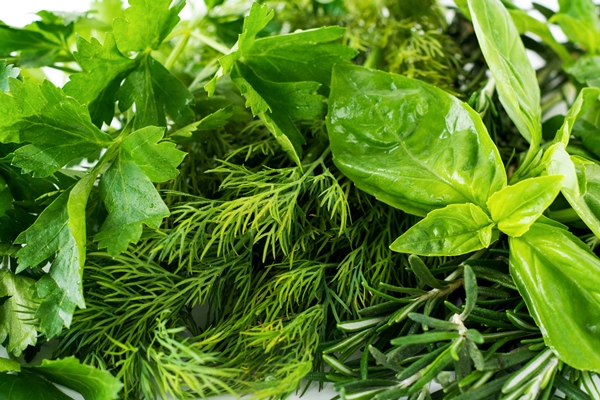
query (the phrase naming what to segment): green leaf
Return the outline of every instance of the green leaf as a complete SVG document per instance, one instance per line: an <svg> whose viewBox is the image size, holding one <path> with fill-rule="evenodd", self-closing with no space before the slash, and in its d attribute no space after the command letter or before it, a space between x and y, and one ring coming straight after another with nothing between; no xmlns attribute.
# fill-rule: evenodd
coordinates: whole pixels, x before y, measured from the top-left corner
<svg viewBox="0 0 600 400"><path fill-rule="evenodd" d="M218 129L226 125L233 115L233 109L230 107L226 107L218 110L208 115L200 120L186 126L170 134L169 136L179 141L183 139L191 138L194 136L194 132Z"/></svg>
<svg viewBox="0 0 600 400"><path fill-rule="evenodd" d="M234 65L237 60L244 56L244 53L252 47L256 39L256 35L265 28L269 21L273 18L274 14L266 4L261 5L257 3L253 3L249 15L244 20L242 32L239 36L237 42L233 47L230 53L220 58L219 62L221 66L211 81L205 85L205 89L211 97L214 93L217 81L232 70Z"/></svg>
<svg viewBox="0 0 600 400"><path fill-rule="evenodd" d="M563 175L553 175L526 179L514 185L508 186L493 194L487 202L493 221L497 223L500 230L510 236L517 237L525 233L529 228L542 214L552 203L562 188Z"/></svg>
<svg viewBox="0 0 600 400"><path fill-rule="evenodd" d="M18 84L13 80L16 85L11 85L11 92L15 100L12 105L7 100L6 105L12 108L21 119L7 129L11 134L17 132L21 142L30 142L31 144L21 147L15 151L13 164L23 169L24 172L33 172L34 177L46 177L57 171L71 161L88 156L111 144L112 138L92 124L87 109L72 98L66 96L63 92L48 81L44 81L38 89L32 83ZM25 112L19 113L18 107L27 102ZM0 103L8 98L0 98Z"/></svg>
<svg viewBox="0 0 600 400"><path fill-rule="evenodd" d="M493 231L494 223L481 208L470 203L450 205L442 209L432 211L424 219L413 226L405 233L393 242L390 248L394 251L405 253L409 253L426 256L449 256L460 255L488 247L495 238Z"/></svg>
<svg viewBox="0 0 600 400"><path fill-rule="evenodd" d="M600 48L600 33L598 30L598 18L595 4L590 0L559 0L560 11L551 18L550 22L559 24L561 28L569 40L580 45L586 49L591 53L597 53Z"/></svg>
<svg viewBox="0 0 600 400"><path fill-rule="evenodd" d="M464 322L473 310L476 305L478 294L478 287L475 273L474 273L472 268L467 264L465 264L463 273L465 294L465 304L464 309L460 315L460 317Z"/></svg>
<svg viewBox="0 0 600 400"><path fill-rule="evenodd" d="M5 60L0 60L0 91L7 92L9 91L8 78L17 78L20 73L20 69L12 66L14 65L7 65Z"/></svg>
<svg viewBox="0 0 600 400"><path fill-rule="evenodd" d="M316 93L321 84L314 82L295 82L283 83L273 82L260 78L250 69L241 64L236 66L232 72L232 79L246 99L246 107L250 107L254 116L259 116L290 158L300 166L300 159L302 155L302 146L306 140L294 123L293 119L306 120L318 119L323 113L325 109L324 98Z"/></svg>
<svg viewBox="0 0 600 400"><path fill-rule="evenodd" d="M87 400L112 400L118 398L118 394L123 385L114 377L108 372L83 364L73 357L56 360L43 360L41 365L28 369L43 376L49 380L71 389L79 393Z"/></svg>
<svg viewBox="0 0 600 400"><path fill-rule="evenodd" d="M92 173L83 178L70 190L64 192L49 205L38 217L33 225L20 235L14 243L27 244L17 252L19 263L18 270L36 266L55 255L48 274L42 276L35 285L38 298L42 299L35 316L39 321L40 329L49 338L58 335L64 326L69 327L76 306L85 307L82 284L82 276L86 255L86 207L88 198L96 178Z"/></svg>
<svg viewBox="0 0 600 400"><path fill-rule="evenodd" d="M136 61L123 56L117 48L113 33L107 33L103 46L95 37L89 42L77 36L77 50L73 55L84 71L70 75L70 81L64 86L64 92L68 95L75 98L82 104L87 105L93 122L97 126L101 126L103 122L110 124L114 116L115 104L115 95L123 80L138 65Z"/></svg>
<svg viewBox="0 0 600 400"><path fill-rule="evenodd" d="M526 302L529 311L542 331L546 344L554 350L562 361L577 369L600 372L600 356L597 351L600 345L600 261L584 243L567 231L545 224L534 223L528 232L518 238L510 238L510 268L513 278Z"/></svg>
<svg viewBox="0 0 600 400"><path fill-rule="evenodd" d="M281 82L289 82L314 81L318 82L326 87L330 85L333 65L339 63L343 63L355 57L357 53L354 49L344 45L332 42L341 39L345 32L345 28L333 26L314 29L287 34L257 39L249 50L245 51L243 62L249 66L258 76L267 77L272 81Z"/></svg>
<svg viewBox="0 0 600 400"><path fill-rule="evenodd" d="M150 1L146 0L129 0L130 7L125 10L124 14L124 18L118 18L113 21L113 30L117 44L121 52L125 53L130 52L140 52L149 49L157 50L160 45L180 20L178 15L185 5L185 1L181 0L154 0Z"/></svg>
<svg viewBox="0 0 600 400"><path fill-rule="evenodd" d="M425 263L421 259L421 258L413 254L411 254L408 259L410 265L413 272L421 283L429 286L433 288L440 289L444 288L444 285L437 280L433 275Z"/></svg>
<svg viewBox="0 0 600 400"><path fill-rule="evenodd" d="M16 375L12 375L0 373L0 400L30 400L34 399L49 400L72 400L72 398L61 392L58 388L48 381L43 378L31 373L21 373Z"/></svg>
<svg viewBox="0 0 600 400"><path fill-rule="evenodd" d="M116 94L119 104L119 109L123 112L129 109L135 101L136 109L136 116L133 128L138 129L148 126L166 126L165 111L177 124L185 125L193 121L194 114L190 107L194 102L194 97L184 84L174 76L161 64L149 55L141 59L137 68L129 74Z"/></svg>
<svg viewBox="0 0 600 400"><path fill-rule="evenodd" d="M7 211L13 208L13 203L14 199L10 189L4 178L0 174L0 217L5 216Z"/></svg>
<svg viewBox="0 0 600 400"><path fill-rule="evenodd" d="M99 248L106 248L111 255L117 255L126 250L129 243L136 243L141 237L143 223L154 229L159 228L163 218L169 215L169 211L146 172L155 179L163 181L177 175L174 167L180 163L183 158L183 153L174 149L172 144L167 143L155 144L162 132L158 128L150 127L133 133L123 140L121 151L117 158L103 176L100 182L100 192L107 210L109 214L95 238L98 242ZM167 159L156 153L165 150L175 159ZM158 169L150 164L156 161ZM149 134L150 138L143 138L145 134ZM143 154L146 150L150 154Z"/></svg>
<svg viewBox="0 0 600 400"><path fill-rule="evenodd" d="M19 52L19 65L23 67L34 68L52 64L54 60L61 50L61 44L54 39L42 33L29 29L19 29L0 24L0 56L9 57L14 52Z"/></svg>
<svg viewBox="0 0 600 400"><path fill-rule="evenodd" d="M541 140L541 120L540 91L535 72L529 61L517 29L509 13L499 0L469 0L469 6L476 34L482 51L489 68L496 82L499 98L506 111L520 132L527 141L535 145L539 144Z"/></svg>
<svg viewBox="0 0 600 400"><path fill-rule="evenodd" d="M123 159L135 162L137 165L152 182L165 182L174 178L179 174L177 167L183 160L185 153L175 148L175 144L170 142L159 142L163 137L165 129L156 127L147 127L134 132L125 138L121 143L120 148Z"/></svg>
<svg viewBox="0 0 600 400"><path fill-rule="evenodd" d="M573 135L580 137L585 146L594 153L600 154L600 141L598 137L597 131L600 127L600 89L596 88L583 88L569 110L560 129L557 132L554 142L562 142L565 148L569 142L570 136Z"/></svg>
<svg viewBox="0 0 600 400"><path fill-rule="evenodd" d="M587 54L579 58L572 64L564 67L565 72L573 76L580 83L593 87L600 88L600 78L598 75L598 70L600 70L600 56Z"/></svg>
<svg viewBox="0 0 600 400"><path fill-rule="evenodd" d="M597 237L600 237L600 165L594 163L576 156L570 156L564 148L562 143L557 143L547 150L545 156L548 174L564 176L563 186L561 190L563 194L571 206Z"/></svg>
<svg viewBox="0 0 600 400"><path fill-rule="evenodd" d="M9 340L6 346L7 351L12 353L17 357L30 345L35 345L37 341L37 332L33 318L33 314L38 304L32 299L33 295L32 285L36 284L34 280L20 275L15 275L9 271L0 271L0 298L7 298L0 307L0 343L5 343L7 336Z"/></svg>
<svg viewBox="0 0 600 400"><path fill-rule="evenodd" d="M21 366L19 362L4 358L0 358L0 372L10 372L14 371L18 372L21 371Z"/></svg>
<svg viewBox="0 0 600 400"><path fill-rule="evenodd" d="M556 41L547 24L531 16L524 11L519 9L509 9L508 11L519 33L522 34L529 32L539 37L554 50L556 54L560 57L563 62L570 62L572 58L569 53L563 45Z"/></svg>
<svg viewBox="0 0 600 400"><path fill-rule="evenodd" d="M443 91L425 83L401 76L344 64L334 66L327 124L335 164L356 186L386 203L409 213L424 216L432 210L452 204L473 203L484 208L489 196L506 185L506 175L497 149L491 140L478 114L465 104Z"/></svg>

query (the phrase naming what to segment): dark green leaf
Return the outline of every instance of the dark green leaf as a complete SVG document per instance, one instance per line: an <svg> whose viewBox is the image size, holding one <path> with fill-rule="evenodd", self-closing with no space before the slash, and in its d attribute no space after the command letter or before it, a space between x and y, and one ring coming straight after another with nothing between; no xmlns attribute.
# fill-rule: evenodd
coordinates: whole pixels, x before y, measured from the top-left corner
<svg viewBox="0 0 600 400"><path fill-rule="evenodd" d="M508 186L493 194L490 198L487 203L492 218L498 225L498 229L510 236L518 237L525 233L529 228L542 214L552 203L562 188L563 179L563 175L550 175L552 176L537 177L524 180L514 185Z"/></svg>
<svg viewBox="0 0 600 400"><path fill-rule="evenodd" d="M43 378L31 373L21 373L17 375L12 375L0 373L0 400L31 400L35 399L46 400L72 400L72 398L61 392L59 389Z"/></svg>
<svg viewBox="0 0 600 400"><path fill-rule="evenodd" d="M585 244L567 231L544 224L535 223L521 238L510 238L510 262L511 274L527 304L529 311L535 319L543 334L546 342L559 356L562 360L575 368L600 372L600 357L596 351L600 344L600 337L598 333L600 329L600 261Z"/></svg>
<svg viewBox="0 0 600 400"><path fill-rule="evenodd" d="M410 265L413 272L419 280L420 282L433 288L441 289L445 286L437 280L431 273L431 272L425 263L417 255L411 254L408 259Z"/></svg>
<svg viewBox="0 0 600 400"><path fill-rule="evenodd" d="M161 64L152 57L148 56L142 58L138 66L126 79L115 95L119 101L119 110L124 111L129 110L135 101L136 107L136 117L133 128L138 129L148 126L166 126L165 111L177 124L185 125L193 121L194 115L190 107L194 101L194 97L184 84L174 76Z"/></svg>
<svg viewBox="0 0 600 400"><path fill-rule="evenodd" d="M424 219L413 226L405 233L393 242L390 247L393 251L416 254L426 256L437 256L444 255L449 256L460 255L488 247L498 237L493 233L494 223L483 210L474 204L454 204L438 210L431 211Z"/></svg>
<svg viewBox="0 0 600 400"><path fill-rule="evenodd" d="M13 164L22 168L24 172L33 171L33 175L37 177L45 177L55 172L71 161L88 156L101 149L110 145L112 141L111 137L94 126L91 121L87 109L79 104L76 100L66 96L63 92L48 81L44 81L39 88L30 83L18 84L16 80L12 80L11 92L15 100L12 104L6 98L0 98L0 103L6 106L12 106L15 114L20 117L20 121L15 121L7 130L9 135L18 134L20 141L32 143L16 150ZM17 108L20 102L22 107L27 107L21 114Z"/></svg>
<svg viewBox="0 0 600 400"><path fill-rule="evenodd" d="M113 29L117 44L121 52L126 53L135 51L140 52L149 49L157 50L159 46L180 20L178 15L185 5L185 1L181 0L155 0L151 1L141 0L129 0L130 7L125 10L124 14L124 18L118 18L113 21Z"/></svg>
<svg viewBox="0 0 600 400"><path fill-rule="evenodd" d="M483 208L489 196L506 185L506 175L498 153L478 115L465 104L437 88L410 78L338 63L334 68L327 124L335 164L361 189L376 196L379 200L413 214L424 216L430 211L452 204L474 203Z"/></svg>
<svg viewBox="0 0 600 400"><path fill-rule="evenodd" d="M356 54L355 50L342 44L330 43L343 37L345 29L340 27L323 27L316 29L296 32L289 34L263 38L256 40L250 49L244 52L244 63L251 67L256 74L262 77L268 77L269 80L279 82L290 82L315 81L325 86L330 84L333 64L343 63L353 58Z"/></svg>
<svg viewBox="0 0 600 400"><path fill-rule="evenodd" d="M43 376L49 380L76 391L82 395L87 400L110 400L117 399L119 392L123 385L114 377L109 372L97 369L87 365L81 364L78 360L72 357L56 360L44 360L40 366L27 369Z"/></svg>
<svg viewBox="0 0 600 400"><path fill-rule="evenodd" d="M535 72L529 61L517 29L504 5L498 0L489 0L483 1L469 0L469 5L474 27L482 51L496 83L500 101L524 138L535 146L541 142L541 120L540 91Z"/></svg>
<svg viewBox="0 0 600 400"><path fill-rule="evenodd" d="M8 297L0 307L0 343L4 343L7 337L9 340L6 349L17 357L30 345L35 345L37 340L37 331L32 317L38 304L32 299L33 295L32 285L36 284L34 280L20 275L15 275L9 271L0 271L0 298Z"/></svg>
<svg viewBox="0 0 600 400"><path fill-rule="evenodd" d="M478 293L478 289L476 277L471 267L467 264L468 265L464 265L464 269L463 273L465 294L466 294L465 300L465 304L464 309L460 316L463 321L470 315L476 305Z"/></svg>
<svg viewBox="0 0 600 400"><path fill-rule="evenodd" d="M87 105L93 122L99 127L103 123L110 124L114 115L115 105L115 95L123 80L137 65L136 61L123 56L116 46L114 37L111 33L107 33L103 46L95 37L89 42L79 36L77 40L77 47L78 51L74 53L75 58L84 71L70 75L70 81L65 85L64 90L66 94L75 98L82 104Z"/></svg>

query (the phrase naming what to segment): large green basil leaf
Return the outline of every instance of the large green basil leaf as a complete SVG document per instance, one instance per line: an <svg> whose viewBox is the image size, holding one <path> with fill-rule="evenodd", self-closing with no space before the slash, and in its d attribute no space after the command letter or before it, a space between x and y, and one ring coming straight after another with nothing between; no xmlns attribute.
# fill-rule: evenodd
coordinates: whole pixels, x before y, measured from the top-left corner
<svg viewBox="0 0 600 400"><path fill-rule="evenodd" d="M514 185L509 186L493 194L487 202L492 218L498 225L498 229L510 236L517 237L523 235L536 220L541 216L544 211L553 201L560 191L562 186L563 175L553 175L526 179Z"/></svg>
<svg viewBox="0 0 600 400"><path fill-rule="evenodd" d="M557 143L549 148L545 155L545 162L547 165L547 170L550 175L556 175L560 174L565 177L561 191L571 206L597 237L600 237L600 165L577 156L570 156L566 151L562 143Z"/></svg>
<svg viewBox="0 0 600 400"><path fill-rule="evenodd" d="M441 90L423 82L398 75L342 64L334 66L327 124L334 161L340 170L360 188L386 203L410 213L422 216L433 210L452 204L474 203L483 208L489 196L506 185L506 175L497 149L491 140L478 114L467 105Z"/></svg>
<svg viewBox="0 0 600 400"><path fill-rule="evenodd" d="M600 33L597 27L598 23L596 7L592 0L559 0L560 12L556 14L551 18L550 22L559 24L561 28L569 40L578 44L585 48L591 53L597 53L600 48Z"/></svg>
<svg viewBox="0 0 600 400"><path fill-rule="evenodd" d="M564 362L577 369L600 372L600 288L600 261L584 243L566 230L542 223L534 223L528 232L518 238L510 238L510 268L512 276L531 313L542 331L546 344L553 349Z"/></svg>
<svg viewBox="0 0 600 400"><path fill-rule="evenodd" d="M532 144L539 144L541 140L541 119L540 92L535 72L529 61L517 29L510 15L500 0L468 0L469 6L476 34L485 59L496 83L500 101L524 138Z"/></svg>
<svg viewBox="0 0 600 400"><path fill-rule="evenodd" d="M428 256L453 256L467 253L488 247L494 238L493 230L494 224L487 214L479 207L471 203L466 204L454 204L441 209L432 211L422 220L393 242L390 247L393 251Z"/></svg>

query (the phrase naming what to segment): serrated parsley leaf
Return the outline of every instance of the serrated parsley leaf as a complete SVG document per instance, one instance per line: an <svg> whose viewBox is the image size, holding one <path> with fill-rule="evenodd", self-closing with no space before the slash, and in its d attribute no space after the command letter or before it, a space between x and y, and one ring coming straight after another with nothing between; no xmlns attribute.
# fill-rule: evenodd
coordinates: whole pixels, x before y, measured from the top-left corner
<svg viewBox="0 0 600 400"><path fill-rule="evenodd" d="M0 125L0 137L5 141L18 141L31 143L16 150L13 164L23 169L24 172L33 172L34 177L46 177L57 171L71 161L85 157L109 145L112 141L111 137L94 126L91 121L87 109L71 98L66 96L61 90L48 81L44 81L39 87L31 82L21 83L13 78L10 83L12 96L0 94L0 110L11 114Z"/></svg>
<svg viewBox="0 0 600 400"><path fill-rule="evenodd" d="M170 7L172 0L129 0L130 7L125 10L124 14L125 18L118 18L113 21L113 29L119 49L124 53L135 51L140 52L149 48L156 50L158 47L180 20L178 15L185 5L185 1L181 0L175 0L172 7Z"/></svg>
<svg viewBox="0 0 600 400"><path fill-rule="evenodd" d="M165 110L177 124L185 125L191 122L194 116L190 106L194 101L194 96L181 81L174 76L161 64L152 57L148 56L142 58L138 67L128 76L116 95L119 101L119 109L124 112L131 107L135 101L136 107L136 117L133 128L138 129L148 126L166 126Z"/></svg>
<svg viewBox="0 0 600 400"><path fill-rule="evenodd" d="M170 134L170 136L178 141L184 141L189 138L193 138L195 131L201 131L217 129L226 125L233 115L233 111L232 107L225 107L210 114L200 120L186 126Z"/></svg>
<svg viewBox="0 0 600 400"><path fill-rule="evenodd" d="M64 92L78 100L79 102L88 106L92 121L97 126L101 126L103 122L110 124L114 115L115 105L114 107L115 95L123 80L137 65L136 61L123 56L117 47L112 33L107 33L103 46L97 39L93 38L88 42L81 37L77 37L77 47L78 51L74 52L75 58L84 71L70 76L70 81L64 86Z"/></svg>
<svg viewBox="0 0 600 400"><path fill-rule="evenodd" d="M79 393L87 400L112 400L117 398L119 392L123 386L119 380L106 371L95 368L91 366L82 364L75 357L69 357L64 359L54 360L43 360L40 366L30 368L28 367L24 368L36 373L55 383L62 385Z"/></svg>
<svg viewBox="0 0 600 400"><path fill-rule="evenodd" d="M246 51L250 49L254 43L256 36L261 30L265 28L268 23L274 16L274 12L266 5L260 5L257 3L253 3L249 14L244 20L242 32L239 36L237 42L233 47L230 53L220 58L219 62L221 66L211 81L205 86L205 90L208 92L209 96L213 95L216 88L217 81L224 75L231 71L236 61L242 57Z"/></svg>
<svg viewBox="0 0 600 400"><path fill-rule="evenodd" d="M36 284L37 296L42 300L35 316L40 321L40 328L49 338L58 335L61 331L63 325L69 327L76 306L85 307L81 278L85 261L86 232L85 223L87 199L95 181L95 175L89 174L83 178L70 190L64 192L51 203L38 217L34 224L19 236L14 243L27 244L17 252L19 263L18 270L36 266L55 255L48 274L44 275Z"/></svg>
<svg viewBox="0 0 600 400"><path fill-rule="evenodd" d="M333 42L343 37L346 28L332 26L258 39L253 44L251 48L245 52L243 62L252 68L257 75L268 78L273 81L281 82L300 81L315 81L327 87L331 81L332 68L334 64L346 62L356 56L357 52L353 49L347 46Z"/></svg>
<svg viewBox="0 0 600 400"><path fill-rule="evenodd" d="M158 143L164 134L164 129L153 127L149 127L134 132L123 140L120 147L120 152L117 158L103 176L100 182L100 192L109 215L102 226L100 231L95 237L100 248L106 248L110 254L116 255L126 250L129 243L136 243L141 236L143 224L155 229L159 227L163 218L169 215L168 209L152 182L161 182L174 178L178 172L176 168L182 161L185 153L175 149L172 143Z"/></svg>
<svg viewBox="0 0 600 400"><path fill-rule="evenodd" d="M37 304L32 298L33 292L31 288L35 282L33 279L19 275L16 275L9 271L0 271L0 298L7 298L0 307L0 343L4 343L8 336L8 344L5 348L17 357L30 345L35 345L37 340L37 331L33 321L27 321L33 319L32 310L37 309Z"/></svg>
<svg viewBox="0 0 600 400"><path fill-rule="evenodd" d="M285 83L273 82L260 78L249 68L242 64L238 64L232 72L232 79L246 99L246 107L250 107L254 115L260 117L284 150L296 164L300 165L300 158L302 154L302 146L306 141L294 123L292 119L309 120L319 118L324 112L325 107L324 98L316 93L321 84L314 82L291 82Z"/></svg>
<svg viewBox="0 0 600 400"><path fill-rule="evenodd" d="M6 60L0 60L0 91L7 92L9 91L8 78L17 78L20 72L20 68L13 67L13 65L7 65Z"/></svg>

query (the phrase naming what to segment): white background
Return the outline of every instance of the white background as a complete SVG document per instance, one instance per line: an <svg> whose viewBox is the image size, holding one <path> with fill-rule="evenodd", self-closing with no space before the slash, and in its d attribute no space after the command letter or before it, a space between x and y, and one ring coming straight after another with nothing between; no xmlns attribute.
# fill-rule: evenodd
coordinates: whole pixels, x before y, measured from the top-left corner
<svg viewBox="0 0 600 400"><path fill-rule="evenodd" d="M90 1L80 0L16 0L10 2L10 6L3 4L0 20L9 25L14 26L23 26L31 22L38 17L34 14L40 10L57 11L80 12L89 10ZM332 387L326 387L324 391L318 392L317 388L313 387L305 395L302 399L309 400L323 400L331 398L337 394ZM537 0L536 2L544 5L555 10L558 8L557 4L557 0ZM527 0L515 0L512 2L524 9L531 8L531 1ZM191 13L190 9L186 7L181 15L182 19L189 18ZM557 40L562 41L563 37L560 31L552 30ZM452 0L439 0L444 5L454 5ZM234 399L230 396L225 395L215 397L215 399ZM7 357L5 349L0 347L0 357ZM201 2L201 0L189 0L187 1L195 4ZM299 397L291 395L290 400L298 399ZM80 399L83 397L79 396L76 398ZM54 72L50 69L49 73Z"/></svg>

